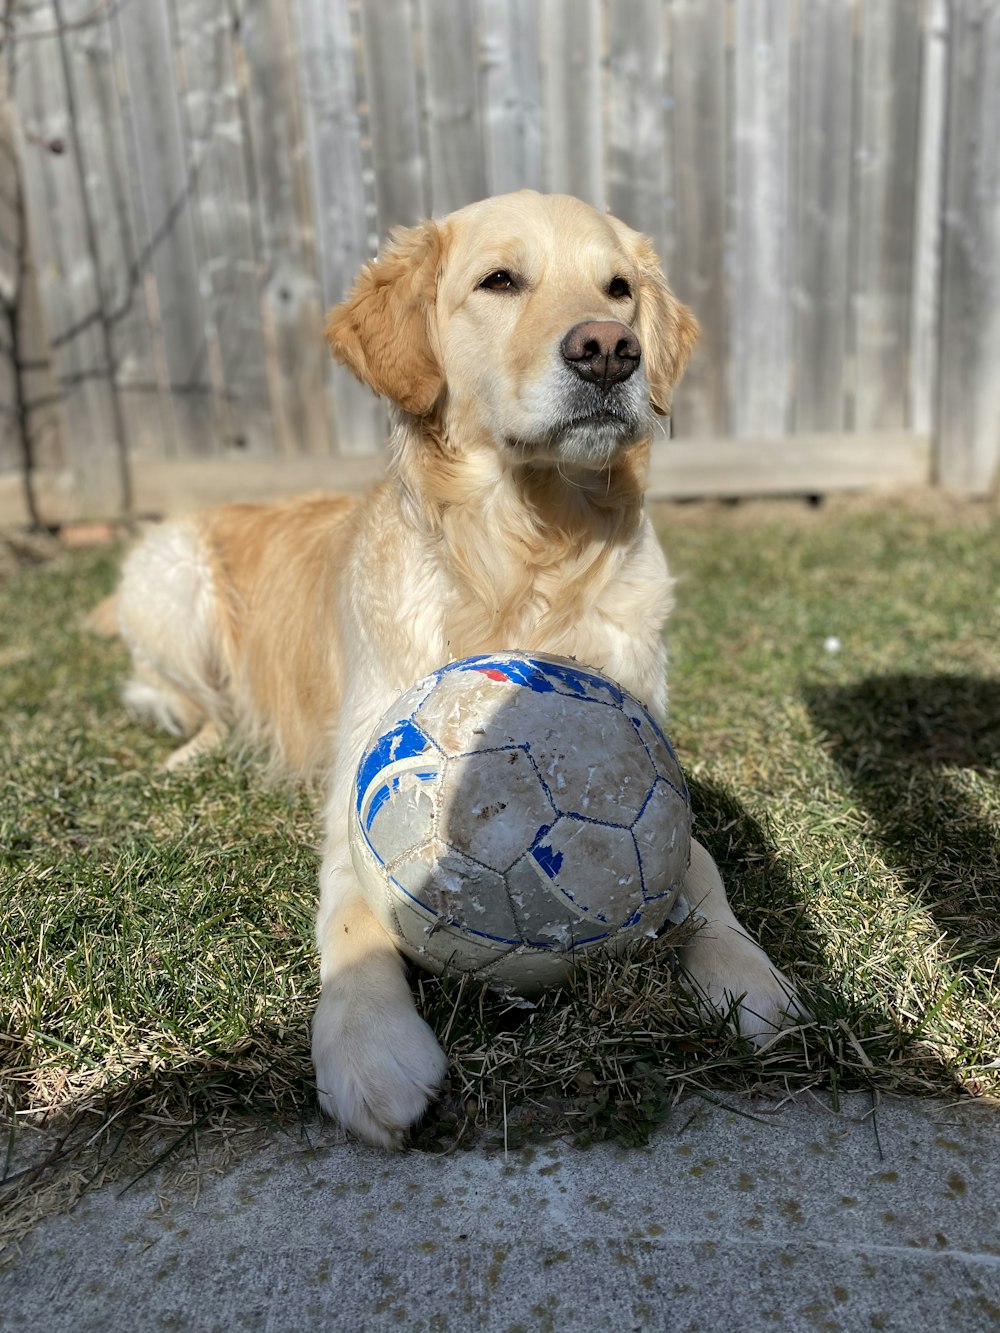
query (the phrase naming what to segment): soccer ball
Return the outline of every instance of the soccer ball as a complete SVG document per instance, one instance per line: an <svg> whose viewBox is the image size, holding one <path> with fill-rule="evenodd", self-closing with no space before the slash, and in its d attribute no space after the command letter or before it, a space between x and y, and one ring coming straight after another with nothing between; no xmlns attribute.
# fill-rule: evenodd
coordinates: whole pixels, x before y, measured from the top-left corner
<svg viewBox="0 0 1000 1333"><path fill-rule="evenodd" d="M564 980L580 953L601 950L616 953L638 937L655 934L674 908L689 861L691 816L687 786L667 738L644 706L608 677L573 660L538 654L504 653L452 661L406 691L380 721L359 762L351 820L351 850L355 868L374 912L404 953L431 972L473 973L504 991L529 996Z"/></svg>

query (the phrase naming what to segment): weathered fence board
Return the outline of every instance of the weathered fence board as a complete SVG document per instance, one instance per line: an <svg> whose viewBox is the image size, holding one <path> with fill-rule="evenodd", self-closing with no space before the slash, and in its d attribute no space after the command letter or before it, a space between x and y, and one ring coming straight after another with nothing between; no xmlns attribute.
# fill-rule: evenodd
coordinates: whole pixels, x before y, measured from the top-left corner
<svg viewBox="0 0 1000 1333"><path fill-rule="evenodd" d="M609 210L633 227L651 237L659 254L665 257L668 241L668 222L666 204L668 196L666 118L665 114L667 57L665 11L661 0L636 0L630 7L628 22L616 22L613 8L608 12L608 81L605 117L607 124L607 195Z"/></svg>
<svg viewBox="0 0 1000 1333"><path fill-rule="evenodd" d="M985 0L973 0L952 12L943 275L939 477L949 488L980 495L1000 485L1000 149L1000 7Z"/></svg>
<svg viewBox="0 0 1000 1333"><path fill-rule="evenodd" d="M241 49L246 61L253 161L257 185L263 314L272 407L280 449L287 453L329 453L331 428L327 418L325 385L326 355L322 339L323 317L303 132L299 112L300 103L296 56L289 10L285 0L259 0L245 7L240 30Z"/></svg>
<svg viewBox="0 0 1000 1333"><path fill-rule="evenodd" d="M917 169L917 193L914 223L912 292L907 421L916 433L931 433L935 426L940 338L941 233L947 105L949 0L927 0L922 37L919 141Z"/></svg>
<svg viewBox="0 0 1000 1333"><path fill-rule="evenodd" d="M543 0L541 29L543 53L543 101L547 142L546 185L550 191L575 195L599 208L605 207L605 187L603 163L605 132L601 60L601 16L599 0Z"/></svg>
<svg viewBox="0 0 1000 1333"><path fill-rule="evenodd" d="M931 463L930 438L907 432L881 432L870 434L837 434L826 432L817 434L759 438L755 437L673 441L653 453L649 479L651 495L657 498L686 499L708 496L769 496L917 488L927 483Z"/></svg>
<svg viewBox="0 0 1000 1333"><path fill-rule="evenodd" d="M800 10L797 175L795 277L791 293L794 336L794 426L797 431L840 431L845 423L845 365L848 340L848 262L851 168L851 121L846 112L850 106L854 7L851 0L812 0Z"/></svg>
<svg viewBox="0 0 1000 1333"><path fill-rule="evenodd" d="M114 11L128 92L128 114L133 150L130 173L136 188L136 205L142 224L141 242L155 286L156 322L171 388L175 451L211 453L218 449L220 436L209 369L207 331L200 285L193 216L194 172L186 160L174 68L170 25L165 0L149 0L141 7L127 4Z"/></svg>
<svg viewBox="0 0 1000 1333"><path fill-rule="evenodd" d="M343 298L362 263L374 254L369 238L374 232L374 196L366 188L361 139L362 133L349 0L296 0L304 121L309 154L317 244L320 257L323 299L326 304Z"/></svg>
<svg viewBox="0 0 1000 1333"><path fill-rule="evenodd" d="M111 378L120 408L129 449L139 455L161 452L171 407L164 383L157 374L154 342L142 287L141 267L137 250L137 229L125 132L120 112L118 60L109 23L85 28L78 40L62 42L75 92L74 137L78 137L87 204L93 216L98 285L107 322L112 368ZM67 0L60 13L68 24L93 11L87 0Z"/></svg>
<svg viewBox="0 0 1000 1333"><path fill-rule="evenodd" d="M793 196L790 179L794 126L791 111L791 37L789 0L745 0L735 8L734 145L735 162L733 279L731 316L732 398L729 418L734 435L777 435L789 429L791 411L790 374L791 365L789 279L794 270L794 230L787 225Z"/></svg>
<svg viewBox="0 0 1000 1333"><path fill-rule="evenodd" d="M853 293L855 328L854 424L858 430L889 429L904 426L906 412L920 80L921 6L896 0L866 0L862 13L859 124L856 180L855 259Z"/></svg>
<svg viewBox="0 0 1000 1333"><path fill-rule="evenodd" d="M36 59L19 69L17 89L27 143L21 161L26 210L38 275L38 289L49 334L52 369L64 406L64 419L72 424L72 433L66 436L67 462L79 504L86 508L119 509L128 499L122 473L120 418L109 360L109 345L97 269L96 244L77 129L74 92L67 81L68 61L58 39L41 37L35 44ZM56 33L63 23L59 4L41 4L27 16L35 33Z"/></svg>
<svg viewBox="0 0 1000 1333"><path fill-rule="evenodd" d="M214 391L222 447L261 455L273 452L274 432L267 378L267 355L261 321L260 289L251 193L246 160L248 153L233 46L231 15L214 0L173 0L175 56L187 152L187 171L192 182L191 205L201 295L204 306L209 357L208 368Z"/></svg>
<svg viewBox="0 0 1000 1333"><path fill-rule="evenodd" d="M309 158L313 213L320 267L322 302L325 309L346 296L362 264L373 256L376 237L374 192L366 187L355 51L349 0L297 0L297 9L304 130ZM327 396L338 452L345 454L372 452L385 435L386 408L344 368L328 359L326 370Z"/></svg>
<svg viewBox="0 0 1000 1333"><path fill-rule="evenodd" d="M479 114L477 38L474 7L465 0L420 0L425 77L425 100L428 141L431 209L435 214L448 213L488 194Z"/></svg>
<svg viewBox="0 0 1000 1333"><path fill-rule="evenodd" d="M425 168L419 133L419 113L413 45L413 23L412 0L359 0L366 57L368 110L373 140L379 145L374 160L379 235L384 237L393 226L413 225L430 211L425 188Z"/></svg>
<svg viewBox="0 0 1000 1333"><path fill-rule="evenodd" d="M695 310L702 334L674 402L674 433L695 436L723 436L728 430L728 377L729 355L727 247L727 175L726 0L677 0L670 8L670 43L672 75L673 179L673 242L668 251L668 277L681 298Z"/></svg>
<svg viewBox="0 0 1000 1333"><path fill-rule="evenodd" d="M27 388L35 409L32 435L47 465L37 481L60 515L120 510L142 469L197 459L274 471L312 455L331 485L348 456L380 452L386 409L327 356L322 319L390 230L487 194L527 187L571 191L652 235L675 289L699 317L703 337L675 399L672 444L658 447L656 469L679 467L685 487L818 490L913 479L926 464L926 438L938 437L937 475L952 488L981 493L994 484L1000 459L1000 166L1000 9L995 0L295 0L292 0L21 0L12 8L18 159L36 264L38 366L17 377L0 329L0 472L12 470L24 447L11 405ZM888 470L860 461L884 437ZM711 452L699 468L681 447ZM784 469L768 488L766 467Z"/></svg>
<svg viewBox="0 0 1000 1333"><path fill-rule="evenodd" d="M540 77L538 0L480 0L480 38L482 54L481 94L484 123L484 152L489 192L496 195L524 188L544 189Z"/></svg>

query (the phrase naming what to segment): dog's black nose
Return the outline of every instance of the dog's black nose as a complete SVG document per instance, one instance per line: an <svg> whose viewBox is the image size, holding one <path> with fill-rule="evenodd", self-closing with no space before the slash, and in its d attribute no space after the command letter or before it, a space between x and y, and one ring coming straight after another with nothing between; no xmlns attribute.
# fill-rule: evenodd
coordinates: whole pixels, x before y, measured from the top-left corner
<svg viewBox="0 0 1000 1333"><path fill-rule="evenodd" d="M580 323L570 329L561 342L560 349L564 361L584 380L606 390L628 378L638 367L641 356L641 346L633 331L620 322L608 320L595 320Z"/></svg>

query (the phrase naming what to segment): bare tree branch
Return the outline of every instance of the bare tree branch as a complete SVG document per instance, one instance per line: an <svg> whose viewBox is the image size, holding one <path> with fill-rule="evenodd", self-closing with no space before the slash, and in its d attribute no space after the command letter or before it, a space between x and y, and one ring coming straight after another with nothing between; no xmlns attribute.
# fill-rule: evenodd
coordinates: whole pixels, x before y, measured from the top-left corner
<svg viewBox="0 0 1000 1333"><path fill-rule="evenodd" d="M15 206L13 210L16 235L14 243L14 270L9 292L0 291L0 310L6 320L8 331L8 358L11 369L13 403L11 414L15 422L22 455L22 479L25 503L31 528L38 530L44 528L37 501L34 484L35 463L33 443L29 427L31 410L27 401L25 377L27 373L26 363L22 357L22 299L27 258L26 222L23 195L19 174L14 172Z"/></svg>
<svg viewBox="0 0 1000 1333"><path fill-rule="evenodd" d="M44 40L92 27L107 21L123 8L127 0L100 0L95 8L79 18L68 22L59 20L56 26L45 30L22 32L18 34L18 41ZM10 17L12 11L19 7L22 14L29 13L40 6L33 7L17 6L17 0L9 0L7 15L0 17L0 22L9 29L13 28L15 15Z"/></svg>
<svg viewBox="0 0 1000 1333"><path fill-rule="evenodd" d="M177 220L189 203L196 188L200 171L200 164L192 164L183 188L170 205L160 225L128 267L125 291L115 308L105 313L99 308L94 309L52 337L49 344L54 347L63 346L104 317L113 326L128 314L134 295L144 276L154 255L171 233Z"/></svg>

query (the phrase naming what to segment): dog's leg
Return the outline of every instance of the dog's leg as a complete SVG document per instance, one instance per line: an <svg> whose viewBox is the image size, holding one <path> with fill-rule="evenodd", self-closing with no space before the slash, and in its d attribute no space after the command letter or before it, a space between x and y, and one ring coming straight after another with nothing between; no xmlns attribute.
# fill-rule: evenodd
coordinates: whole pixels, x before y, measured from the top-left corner
<svg viewBox="0 0 1000 1333"><path fill-rule="evenodd" d="M427 1023L418 1015L405 975L403 961L392 941L365 902L351 868L346 845L334 846L322 870L321 903L317 932L321 955L322 992L313 1023L312 1051L321 1108L358 1136L384 1147L399 1147L406 1128L421 1116L445 1076L447 1061Z"/></svg>
<svg viewBox="0 0 1000 1333"><path fill-rule="evenodd" d="M119 631L132 656L132 675L123 694L128 708L175 736L194 738L171 755L165 765L172 770L220 742L225 733L225 713L223 652L219 627L220 613L208 555L194 523L181 521L154 528L126 559L115 601Z"/></svg>
<svg viewBox="0 0 1000 1333"><path fill-rule="evenodd" d="M213 720L206 720L192 738L176 749L169 755L163 765L164 771L175 771L185 766L193 760L216 749L224 742L227 733L225 727Z"/></svg>
<svg viewBox="0 0 1000 1333"><path fill-rule="evenodd" d="M707 850L693 839L691 862L683 887L690 907L706 919L680 956L681 965L694 984L698 996L715 1010L726 1011L738 1000L738 1015L741 1034L761 1045L770 1040L781 1026L805 1014L788 979L773 965L764 950L751 939L730 908L719 871Z"/></svg>
<svg viewBox="0 0 1000 1333"><path fill-rule="evenodd" d="M326 847L321 872L316 934L320 955L322 991L312 1027L312 1049L320 1107L356 1135L381 1146L399 1147L407 1127L419 1119L445 1076L447 1062L430 1028L418 1014L404 971L404 963L392 939L369 908L354 871L348 844L347 821L355 779L354 767L374 724L397 691L378 678L374 663L360 664L342 708L337 740L337 759L326 809Z"/></svg>

